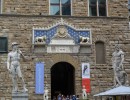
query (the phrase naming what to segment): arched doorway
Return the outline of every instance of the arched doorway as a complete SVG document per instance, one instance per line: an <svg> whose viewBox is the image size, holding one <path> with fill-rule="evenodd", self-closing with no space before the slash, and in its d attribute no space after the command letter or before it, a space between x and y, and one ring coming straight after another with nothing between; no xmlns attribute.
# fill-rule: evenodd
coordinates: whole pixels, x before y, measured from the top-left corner
<svg viewBox="0 0 130 100"><path fill-rule="evenodd" d="M74 82L75 78L74 80L75 72L74 67L70 64L66 62L60 62L56 63L56 64L52 66L51 71L51 98L53 98L53 97L58 95L60 93L66 96L66 95L70 95L74 94Z"/></svg>

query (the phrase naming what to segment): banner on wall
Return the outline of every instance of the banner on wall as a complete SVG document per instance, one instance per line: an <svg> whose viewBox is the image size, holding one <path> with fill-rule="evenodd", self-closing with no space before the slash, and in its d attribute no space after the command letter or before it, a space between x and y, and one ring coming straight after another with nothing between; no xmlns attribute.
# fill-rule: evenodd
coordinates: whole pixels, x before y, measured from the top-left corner
<svg viewBox="0 0 130 100"><path fill-rule="evenodd" d="M88 93L90 93L90 64L88 63L82 63L82 87L85 86L87 94Z"/></svg>
<svg viewBox="0 0 130 100"><path fill-rule="evenodd" d="M38 94L43 94L44 92L44 63L38 62L40 63L36 63L35 70L35 93Z"/></svg>

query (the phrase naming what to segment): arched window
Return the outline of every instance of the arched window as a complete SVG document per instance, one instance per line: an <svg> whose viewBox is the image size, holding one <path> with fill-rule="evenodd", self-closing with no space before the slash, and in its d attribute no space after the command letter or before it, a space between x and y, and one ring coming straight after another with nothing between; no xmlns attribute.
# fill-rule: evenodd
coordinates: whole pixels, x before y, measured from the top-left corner
<svg viewBox="0 0 130 100"><path fill-rule="evenodd" d="M105 64L105 49L104 42L99 41L95 43L96 55L96 64Z"/></svg>

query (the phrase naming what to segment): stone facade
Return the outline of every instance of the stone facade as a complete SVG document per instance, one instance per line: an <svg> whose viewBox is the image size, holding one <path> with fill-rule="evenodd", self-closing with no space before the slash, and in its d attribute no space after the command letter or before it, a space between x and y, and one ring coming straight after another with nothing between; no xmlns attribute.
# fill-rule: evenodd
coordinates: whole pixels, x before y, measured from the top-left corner
<svg viewBox="0 0 130 100"><path fill-rule="evenodd" d="M51 75L50 69L54 64L62 61L70 63L74 67L75 71L75 94L79 94L81 98L82 91L81 80L81 63L85 62L89 62L91 67L91 92L89 95L90 100L93 100L93 95L100 92L105 90L113 86L113 71L111 61L112 53L114 50L114 45L120 43L122 48L125 53L125 61L124 66L129 77L130 75L130 70L129 66L130 58L130 51L129 42L130 44L128 25L128 11L126 5L128 0L108 0L108 13L109 17L88 17L88 8L87 4L88 4L87 0L73 0L72 7L72 16L49 16L49 4L48 0L3 0L3 15L0 16L0 36L8 37L8 51L12 50L11 49L11 43L15 41L20 43L20 48L23 53L27 56L33 57L32 61L26 62L21 62L21 67L24 74L25 81L29 90L29 100L42 100L44 95L35 95L35 63L40 61L41 62L45 62L45 76L48 76L45 79L45 83L48 83L49 91L49 99L51 96L51 78L50 73ZM32 31L34 27L45 27L50 26L55 23L61 19L61 17L67 22L73 25L77 28L87 28L91 30L92 38L91 53L65 54L58 54L38 53L34 53L32 47L33 49L32 40ZM11 95L12 83L11 78L7 70L6 65L7 55L6 53L2 54L1 52L0 57L0 100L11 100ZM106 64L96 64L96 59L95 42L97 41L103 41L105 44L106 58Z"/></svg>
<svg viewBox="0 0 130 100"><path fill-rule="evenodd" d="M33 15L38 15L40 14L45 15L49 15L49 0L27 0L29 1L24 0L20 1L22 0L3 0L3 6L4 4L3 13L6 14L16 14ZM111 16L116 17L127 17L128 15L128 10L127 5L128 1L126 0L107 0L108 6L107 4L108 16L113 17ZM88 1L90 0L72 0L72 16L88 16Z"/></svg>

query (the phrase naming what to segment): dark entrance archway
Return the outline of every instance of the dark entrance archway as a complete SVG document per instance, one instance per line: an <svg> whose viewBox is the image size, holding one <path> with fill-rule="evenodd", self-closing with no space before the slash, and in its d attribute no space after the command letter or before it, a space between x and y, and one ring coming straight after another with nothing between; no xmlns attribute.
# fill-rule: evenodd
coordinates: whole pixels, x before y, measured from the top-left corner
<svg viewBox="0 0 130 100"><path fill-rule="evenodd" d="M60 93L66 96L66 95L70 95L74 94L74 79L75 81L74 76L75 70L73 66L70 64L66 62L60 62L56 63L56 64L52 66L51 71L51 98L53 98L53 97L58 95Z"/></svg>

